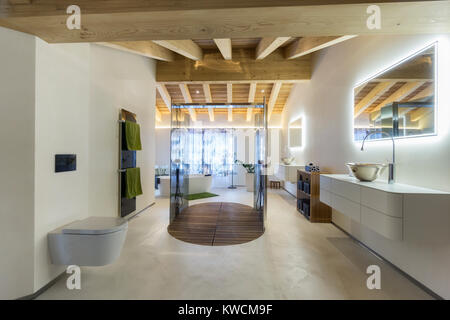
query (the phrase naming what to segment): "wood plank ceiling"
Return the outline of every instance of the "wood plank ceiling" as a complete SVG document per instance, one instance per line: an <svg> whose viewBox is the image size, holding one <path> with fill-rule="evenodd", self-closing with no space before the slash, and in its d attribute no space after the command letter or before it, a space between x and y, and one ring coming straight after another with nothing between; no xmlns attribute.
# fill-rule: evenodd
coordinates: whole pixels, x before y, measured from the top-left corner
<svg viewBox="0 0 450 320"><path fill-rule="evenodd" d="M67 8L74 3L69 0L30 0L0 0L0 26L31 34L51 43L92 42L158 60L157 65L157 118L161 118L161 113L168 112L172 102L220 102L225 103L260 102L265 95L270 113L281 113L294 83L310 80L311 74L310 53L349 39L354 35L375 34L443 33L450 31L450 21L447 16L450 9L450 1L400 1L374 0L370 4L378 4L383 12L383 29L371 30L366 27L366 16L367 0L329 0L303 1L281 0L228 1L218 0L199 1L159 0L80 0L76 2L81 11L81 28L67 28ZM379 86L376 91L387 94L396 87L392 86ZM401 92L413 89L414 85L410 85ZM195 111L190 110L189 114L195 118ZM210 118L214 117L214 111L209 110ZM246 110L232 110L237 113Z"/></svg>
<svg viewBox="0 0 450 320"><path fill-rule="evenodd" d="M352 36L340 37L317 37L299 38L291 37L269 38L256 38L216 39L192 39L189 43L183 42L178 49L172 47L178 41L171 41L169 45L162 41L154 41L160 45L170 49L178 54L171 62L159 57L157 66L157 78L159 89L157 95L156 104L159 114L170 113L170 104L193 103L215 103L220 104L261 103L265 100L268 106L269 119L272 114L280 114L283 110L294 84L310 79L310 53L352 38ZM203 113L229 113L229 109L225 108L216 108L212 111L205 108L197 108L194 112ZM248 108L234 108L231 113L238 114L248 114ZM181 92L187 88L188 94ZM190 52L186 52L186 48L190 48Z"/></svg>
<svg viewBox="0 0 450 320"><path fill-rule="evenodd" d="M266 103L268 103L273 89L277 82L281 84L279 92L274 98L273 109L273 114L281 114L294 84L293 82L267 81L262 82L252 81L242 83L239 81L238 83L228 82L216 83L212 77L209 82L199 83L186 83L193 103L232 103L237 104L241 103L245 104L250 102L261 103L266 99ZM181 91L179 84L184 82L176 82L159 84L166 89L169 96L173 104L187 103ZM240 38L238 39L231 39L231 45L233 50L246 49L256 50L262 38ZM193 39L193 43L203 50L217 50L216 42L212 39ZM157 95L156 106L161 113L169 113L170 111L166 103L158 90ZM295 42L297 38L291 38L282 44L281 43L280 48L284 48ZM232 113L242 114L246 114L247 110L243 108L235 108ZM229 109L225 108L216 108L213 112L220 113L227 113ZM231 83L231 102L228 95L227 88ZM197 109L197 113L208 113L208 109ZM211 100L207 99L205 92L209 88ZM252 83L256 88L253 94L250 89ZM274 48L270 51L273 51L278 48ZM268 51L267 55L272 53Z"/></svg>

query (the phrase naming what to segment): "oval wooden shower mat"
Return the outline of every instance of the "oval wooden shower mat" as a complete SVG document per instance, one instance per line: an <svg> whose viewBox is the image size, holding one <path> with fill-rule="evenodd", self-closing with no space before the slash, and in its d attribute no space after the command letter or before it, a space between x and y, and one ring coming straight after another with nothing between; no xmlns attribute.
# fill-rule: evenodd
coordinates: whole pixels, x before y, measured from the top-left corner
<svg viewBox="0 0 450 320"><path fill-rule="evenodd" d="M219 246L239 244L248 242L258 238L264 233L264 228L261 214L249 206L237 203L223 202L208 202L191 206L183 210L168 227L168 232L177 239L190 243L202 245Z"/></svg>

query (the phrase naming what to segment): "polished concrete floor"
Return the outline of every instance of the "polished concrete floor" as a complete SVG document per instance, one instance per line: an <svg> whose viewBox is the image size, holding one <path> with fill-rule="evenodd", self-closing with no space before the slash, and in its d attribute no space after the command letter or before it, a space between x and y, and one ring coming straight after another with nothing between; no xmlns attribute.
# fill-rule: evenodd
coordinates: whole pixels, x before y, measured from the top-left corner
<svg viewBox="0 0 450 320"><path fill-rule="evenodd" d="M81 290L67 290L66 285L66 275L41 295L38 299L430 299L430 296L390 266L379 259L331 224L311 224L295 210L295 198L281 190L270 190L268 198L268 217L265 234L254 241L239 245L214 247L190 244L176 239L168 234L169 200L159 197L153 207L130 221L127 239L120 258L114 264L103 267L82 267ZM191 203L218 201L240 202L248 205L252 205L252 194L241 188L236 190L212 190L221 197L192 201ZM378 265L381 269L381 290L369 290L366 285L367 278L366 269L369 265Z"/></svg>

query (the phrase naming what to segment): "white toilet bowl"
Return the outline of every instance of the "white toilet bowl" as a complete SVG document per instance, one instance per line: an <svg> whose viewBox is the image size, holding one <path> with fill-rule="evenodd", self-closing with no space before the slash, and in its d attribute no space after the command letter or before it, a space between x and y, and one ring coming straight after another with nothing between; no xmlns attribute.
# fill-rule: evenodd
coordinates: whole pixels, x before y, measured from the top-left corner
<svg viewBox="0 0 450 320"><path fill-rule="evenodd" d="M62 265L93 266L101 266L109 264L115 261L119 256L125 240L128 226L127 221L119 218L101 217L91 217L86 219L77 221L64 226L53 231L48 234L49 249L51 258L53 264Z"/></svg>

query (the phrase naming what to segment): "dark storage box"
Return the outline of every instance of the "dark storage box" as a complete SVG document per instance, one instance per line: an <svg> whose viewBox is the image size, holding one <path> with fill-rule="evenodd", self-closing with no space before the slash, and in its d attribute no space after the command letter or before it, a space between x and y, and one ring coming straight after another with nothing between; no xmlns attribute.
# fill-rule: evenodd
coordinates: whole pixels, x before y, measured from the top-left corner
<svg viewBox="0 0 450 320"><path fill-rule="evenodd" d="M303 185L303 190L305 193L310 194L310 183L308 182L304 182Z"/></svg>

